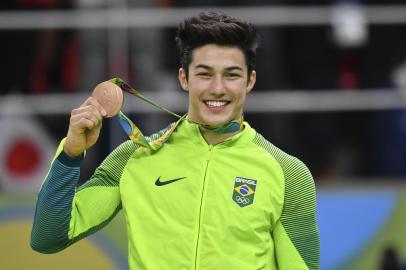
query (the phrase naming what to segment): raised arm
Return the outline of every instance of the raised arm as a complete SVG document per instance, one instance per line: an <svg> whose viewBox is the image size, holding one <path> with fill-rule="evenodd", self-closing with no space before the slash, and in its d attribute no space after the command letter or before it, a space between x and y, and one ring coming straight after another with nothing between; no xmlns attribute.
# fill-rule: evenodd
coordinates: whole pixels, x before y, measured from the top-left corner
<svg viewBox="0 0 406 270"><path fill-rule="evenodd" d="M121 207L118 188L121 175L117 175L121 163L115 165L114 161L118 157L126 159L126 150L120 147L110 154L97 170L90 180L77 190L76 188L80 173L80 165L83 159L83 153L97 141L105 112L93 98L89 98L84 104L72 111L67 138L63 140L59 146L49 172L39 192L32 231L31 240L31 245L34 250L44 253L52 253L62 250L76 241L100 228L114 216Z"/></svg>

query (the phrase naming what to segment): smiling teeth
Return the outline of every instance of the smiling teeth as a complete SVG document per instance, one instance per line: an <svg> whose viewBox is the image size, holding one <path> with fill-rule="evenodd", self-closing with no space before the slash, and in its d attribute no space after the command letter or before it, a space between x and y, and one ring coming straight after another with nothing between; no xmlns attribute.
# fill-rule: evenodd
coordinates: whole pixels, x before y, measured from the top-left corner
<svg viewBox="0 0 406 270"><path fill-rule="evenodd" d="M206 101L205 103L210 107L218 107L226 105L228 103L225 101Z"/></svg>

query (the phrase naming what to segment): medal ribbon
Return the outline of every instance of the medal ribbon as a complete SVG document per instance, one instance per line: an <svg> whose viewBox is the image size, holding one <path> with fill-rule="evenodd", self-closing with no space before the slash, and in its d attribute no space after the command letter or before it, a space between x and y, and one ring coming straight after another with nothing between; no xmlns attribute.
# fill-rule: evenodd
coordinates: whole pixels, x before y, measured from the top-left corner
<svg viewBox="0 0 406 270"><path fill-rule="evenodd" d="M186 119L191 122L187 117L187 114L181 116L163 107L144 96L137 90L121 79L116 77L109 80L111 82L119 86L122 90L135 96L147 103L178 118L178 121L170 126L158 139L151 141L146 139L139 128L126 116L120 111L118 115L119 122L122 127L130 139L136 144L142 147L148 148L152 150L158 150L162 146L179 124L181 122ZM234 120L218 127L213 127L206 125L195 123L196 124L217 133L229 133L239 131L243 121L243 115L238 120Z"/></svg>

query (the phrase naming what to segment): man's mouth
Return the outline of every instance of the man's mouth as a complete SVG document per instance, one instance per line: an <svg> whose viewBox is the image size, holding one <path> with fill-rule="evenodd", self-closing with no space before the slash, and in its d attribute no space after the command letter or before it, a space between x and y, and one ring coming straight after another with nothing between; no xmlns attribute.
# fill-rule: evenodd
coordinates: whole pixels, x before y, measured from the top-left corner
<svg viewBox="0 0 406 270"><path fill-rule="evenodd" d="M231 102L228 101L211 100L204 101L204 103L210 108L218 108L226 106L226 105Z"/></svg>

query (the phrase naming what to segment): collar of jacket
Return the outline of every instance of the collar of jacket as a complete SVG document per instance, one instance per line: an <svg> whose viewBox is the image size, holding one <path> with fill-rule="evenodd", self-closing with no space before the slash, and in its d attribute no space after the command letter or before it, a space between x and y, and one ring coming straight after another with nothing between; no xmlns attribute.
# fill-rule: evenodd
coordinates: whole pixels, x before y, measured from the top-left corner
<svg viewBox="0 0 406 270"><path fill-rule="evenodd" d="M204 138L200 130L199 125L186 120L182 121L173 133L170 140L177 141L185 141L188 143L203 145L209 145ZM249 122L244 121L243 124L244 129L240 132L228 138L224 141L215 145L217 147L228 147L242 145L252 141L254 139L256 132L248 123Z"/></svg>

